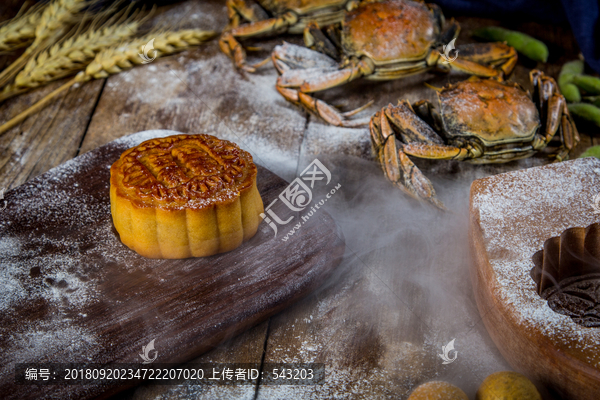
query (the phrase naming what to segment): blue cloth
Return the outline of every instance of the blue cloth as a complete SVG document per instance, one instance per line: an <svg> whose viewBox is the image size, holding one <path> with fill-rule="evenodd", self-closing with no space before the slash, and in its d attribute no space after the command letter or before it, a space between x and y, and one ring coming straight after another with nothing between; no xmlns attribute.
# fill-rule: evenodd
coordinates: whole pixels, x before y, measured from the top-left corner
<svg viewBox="0 0 600 400"><path fill-rule="evenodd" d="M525 18L548 23L559 23L568 21L588 65L600 74L600 0L471 0L432 0L444 9L457 14L466 14L482 16L500 19L521 19Z"/></svg>

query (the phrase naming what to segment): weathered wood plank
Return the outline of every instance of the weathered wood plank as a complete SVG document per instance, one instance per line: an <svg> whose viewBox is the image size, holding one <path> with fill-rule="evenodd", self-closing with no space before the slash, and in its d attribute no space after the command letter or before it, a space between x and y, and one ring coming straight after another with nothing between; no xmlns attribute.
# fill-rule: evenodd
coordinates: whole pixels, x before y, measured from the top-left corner
<svg viewBox="0 0 600 400"><path fill-rule="evenodd" d="M13 188L42 173L76 156L81 142L103 85L103 80L88 83L84 88L73 88L57 98L45 108L22 123L4 134L0 138L0 146L3 150L0 156L0 187ZM61 85L65 81L60 81L8 100L0 106L0 121L5 122L30 106Z"/></svg>

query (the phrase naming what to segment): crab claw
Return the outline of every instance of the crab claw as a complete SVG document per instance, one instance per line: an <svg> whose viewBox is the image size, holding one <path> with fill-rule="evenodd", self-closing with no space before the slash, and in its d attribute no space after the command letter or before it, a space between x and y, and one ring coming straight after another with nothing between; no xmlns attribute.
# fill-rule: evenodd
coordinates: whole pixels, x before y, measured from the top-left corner
<svg viewBox="0 0 600 400"><path fill-rule="evenodd" d="M424 201L442 210L447 210L444 204L437 198L434 187L431 182L410 159L404 151L404 145L397 149L395 135L384 110L376 113L371 119L370 124L371 141L373 149L387 179L407 194L416 199Z"/></svg>
<svg viewBox="0 0 600 400"><path fill-rule="evenodd" d="M434 187L429 179L421 172L404 152L401 148L398 151L398 157L400 161L400 165L403 171L404 179L404 184L412 194L416 195L416 198L426 201L440 209L446 211L447 209L443 203L437 198Z"/></svg>

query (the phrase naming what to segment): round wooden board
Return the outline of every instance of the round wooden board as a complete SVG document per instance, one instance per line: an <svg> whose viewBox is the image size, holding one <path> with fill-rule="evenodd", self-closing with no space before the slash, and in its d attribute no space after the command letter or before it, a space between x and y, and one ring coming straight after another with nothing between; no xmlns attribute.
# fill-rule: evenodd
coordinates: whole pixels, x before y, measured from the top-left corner
<svg viewBox="0 0 600 400"><path fill-rule="evenodd" d="M576 226L587 226L600 220L593 208L593 199L600 188L600 160L587 158L497 175L475 181L471 186L470 229L469 233L474 261L472 265L471 275L478 307L488 332L503 355L512 366L557 397L567 399L597 399L600 391L600 328L587 328L577 324L568 316L554 312L538 294L530 272L534 265L532 257L535 252L542 249L545 241L551 237L560 235L565 229Z"/></svg>

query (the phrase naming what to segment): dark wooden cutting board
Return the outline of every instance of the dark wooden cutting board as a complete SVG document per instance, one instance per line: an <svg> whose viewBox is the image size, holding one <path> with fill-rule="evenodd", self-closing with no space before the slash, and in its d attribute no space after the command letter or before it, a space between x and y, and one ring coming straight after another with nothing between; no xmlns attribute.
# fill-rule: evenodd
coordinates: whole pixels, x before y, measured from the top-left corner
<svg viewBox="0 0 600 400"><path fill-rule="evenodd" d="M74 159L5 194L6 208L0 212L0 350L3 360L0 370L0 393L11 398L90 398L116 392L126 386L95 386L69 385L34 386L14 384L14 367L16 363L73 362L110 364L121 363L141 363L140 350L154 338L159 363L184 362L190 360L285 308L317 287L340 262L344 251L344 240L333 219L326 212L319 212L286 241L263 222L256 236L234 251L212 257L177 260L154 260L141 257L121 243L112 223L109 199L109 168L124 150L150 138L178 133L171 131L146 131L122 138ZM263 167L258 166L258 188L266 207L287 186L286 182Z"/></svg>

